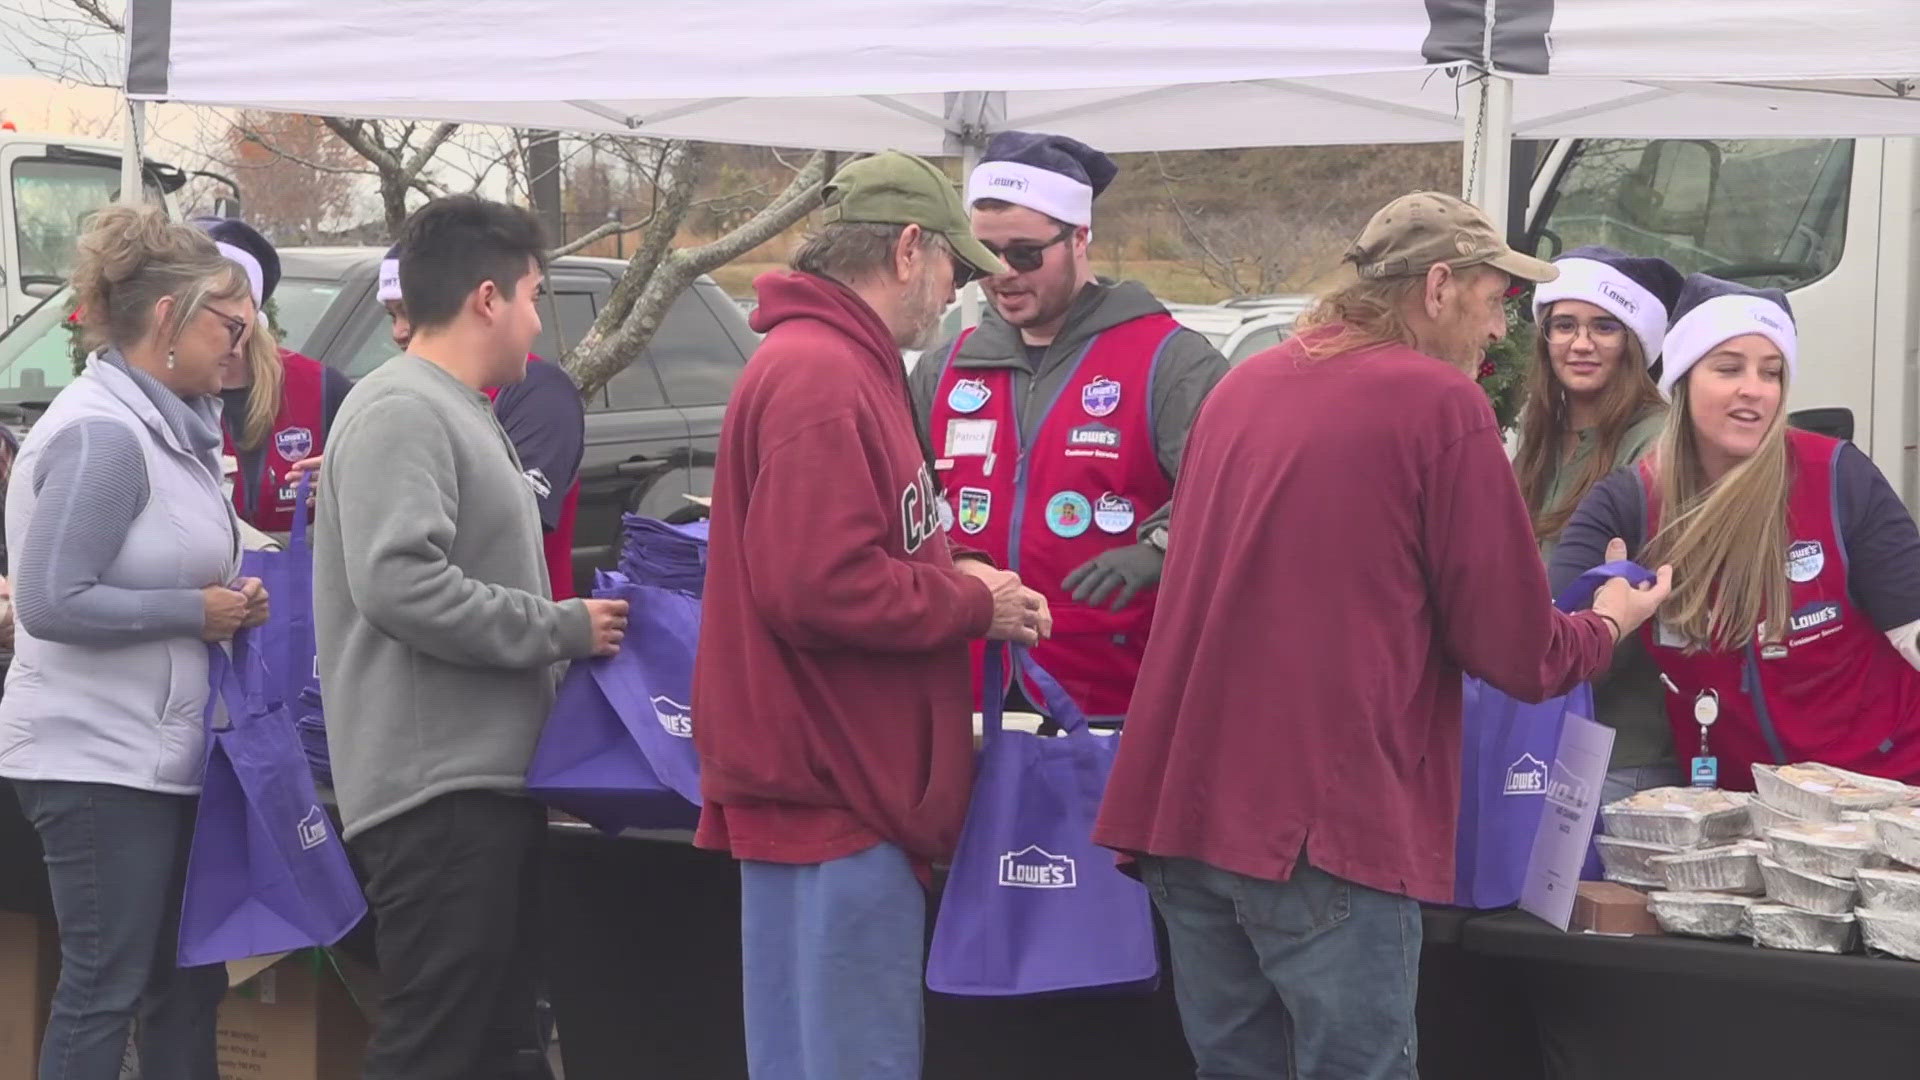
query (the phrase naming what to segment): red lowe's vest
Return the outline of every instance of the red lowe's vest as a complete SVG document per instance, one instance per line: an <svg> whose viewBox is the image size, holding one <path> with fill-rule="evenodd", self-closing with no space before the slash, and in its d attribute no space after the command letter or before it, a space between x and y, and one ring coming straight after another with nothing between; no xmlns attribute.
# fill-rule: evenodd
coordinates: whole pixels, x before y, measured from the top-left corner
<svg viewBox="0 0 1920 1080"><path fill-rule="evenodd" d="M952 360L970 333L962 335L947 359L931 410L931 443L960 543L980 549L1049 599L1055 635L1034 649L1035 658L1093 718L1124 718L1144 652L1154 605L1154 592L1144 592L1120 612L1074 605L1061 586L1065 576L1102 552L1136 543L1135 525L1168 502L1173 487L1159 465L1150 403L1152 379L1162 347L1181 327L1171 316L1161 313L1134 319L1099 333L1073 360L1059 398L1050 403L1030 445L1024 445L1013 402L1011 369L957 369ZM975 646L977 685L981 648Z"/></svg>
<svg viewBox="0 0 1920 1080"><path fill-rule="evenodd" d="M543 531L542 542L543 554L549 573L551 598L557 601L575 598L573 562L573 540L579 493L579 481L577 475L564 497L555 530ZM496 402L503 388L494 387L484 390L489 399ZM529 354L529 362L537 362L542 359L534 354Z"/></svg>
<svg viewBox="0 0 1920 1080"><path fill-rule="evenodd" d="M292 530L296 486L286 475L294 463L323 453L325 437L324 364L296 352L282 348L279 352L284 371L279 408L266 442L259 491L254 494L252 515L245 514L245 496L236 483L234 498L236 510L257 529L271 533L286 533ZM232 432L235 427L245 428L245 416L227 417L224 453L239 458Z"/></svg>
<svg viewBox="0 0 1920 1080"><path fill-rule="evenodd" d="M1709 730L1709 748L1718 761L1720 785L1732 789L1752 789L1751 764L1815 761L1863 773L1915 783L1920 776L1920 676L1848 594L1847 553L1839 532L1834 479L1840 441L1793 429L1788 434L1791 477L1787 511L1789 542L1784 569L1791 581L1789 627L1778 644L1756 642L1737 652L1686 654L1676 635L1650 620L1642 634L1653 658L1679 692L1669 694L1668 714L1680 756L1698 754L1701 731L1694 714L1695 700L1708 689L1719 693L1718 720ZM1649 461L1640 465L1648 537L1657 533L1659 508Z"/></svg>

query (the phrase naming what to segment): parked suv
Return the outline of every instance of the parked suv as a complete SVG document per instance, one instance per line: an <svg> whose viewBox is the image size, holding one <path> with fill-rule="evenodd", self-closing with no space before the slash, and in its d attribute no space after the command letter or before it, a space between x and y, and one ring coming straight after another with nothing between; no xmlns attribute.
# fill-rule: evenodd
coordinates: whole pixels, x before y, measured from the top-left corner
<svg viewBox="0 0 1920 1080"><path fill-rule="evenodd" d="M593 569L610 566L623 512L630 510L661 518L688 519L700 512L685 496L710 494L720 421L731 386L757 342L736 304L711 280L703 277L676 299L646 350L588 402L574 558L577 586L589 588ZM358 378L395 354L387 313L375 296L381 250L377 248L281 248L283 276L273 301L285 345ZM0 338L0 410L21 418L33 416L72 375L65 321L69 293L62 288ZM561 358L588 331L626 265L616 260L563 256L550 267L547 296L541 300L542 331L533 351L544 358Z"/></svg>

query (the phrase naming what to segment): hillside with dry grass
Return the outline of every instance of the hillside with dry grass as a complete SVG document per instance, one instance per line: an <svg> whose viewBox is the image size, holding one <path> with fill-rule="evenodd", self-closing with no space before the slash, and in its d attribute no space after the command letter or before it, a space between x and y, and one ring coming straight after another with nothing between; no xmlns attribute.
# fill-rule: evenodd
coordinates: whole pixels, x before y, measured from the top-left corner
<svg viewBox="0 0 1920 1080"><path fill-rule="evenodd" d="M1457 190L1459 181L1459 147L1453 144L1256 149L1120 155L1121 175L1098 203L1094 251L1100 274L1143 281L1168 300L1210 302L1234 296L1311 290L1337 262L1340 253L1374 210L1396 196L1418 189ZM684 242L707 240L750 216L766 197L784 186L796 157L758 148L714 147ZM644 214L650 191L600 163L581 162L569 170L566 187L568 229L578 234L620 212L635 221ZM780 265L805 230L799 227L714 274L731 293L744 295L753 276ZM584 252L605 257L631 253L626 242L608 239Z"/></svg>

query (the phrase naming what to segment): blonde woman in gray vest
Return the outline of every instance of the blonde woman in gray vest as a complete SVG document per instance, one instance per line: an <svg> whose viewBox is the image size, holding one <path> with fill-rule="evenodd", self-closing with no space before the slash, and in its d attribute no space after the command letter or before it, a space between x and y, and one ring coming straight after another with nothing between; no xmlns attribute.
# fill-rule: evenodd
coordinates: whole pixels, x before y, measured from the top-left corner
<svg viewBox="0 0 1920 1080"><path fill-rule="evenodd" d="M231 504L222 494L220 392L223 367L238 362L257 319L247 275L198 230L167 222L157 210L115 206L95 214L81 239L72 281L91 354L84 372L59 394L22 444L6 495L6 533L17 622L15 656L0 703L0 768L42 841L61 938L62 966L41 1050L38 1080L115 1080L136 1014L143 1080L216 1080L215 1017L226 983L221 966L181 969L173 963L180 897L202 775L209 643L265 621L269 602L257 579L238 579L240 539Z"/></svg>

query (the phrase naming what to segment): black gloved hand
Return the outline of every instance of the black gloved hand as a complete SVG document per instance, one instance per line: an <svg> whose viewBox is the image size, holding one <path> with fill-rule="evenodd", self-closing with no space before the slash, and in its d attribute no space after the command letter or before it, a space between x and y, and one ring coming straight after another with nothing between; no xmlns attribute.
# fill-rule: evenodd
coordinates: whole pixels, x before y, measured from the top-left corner
<svg viewBox="0 0 1920 1080"><path fill-rule="evenodd" d="M1074 602L1091 607L1103 605L1109 597L1115 597L1110 610L1117 611L1125 607L1142 591L1156 586L1161 579L1165 555L1160 549L1150 544L1140 543L1103 552L1065 577L1063 586Z"/></svg>

